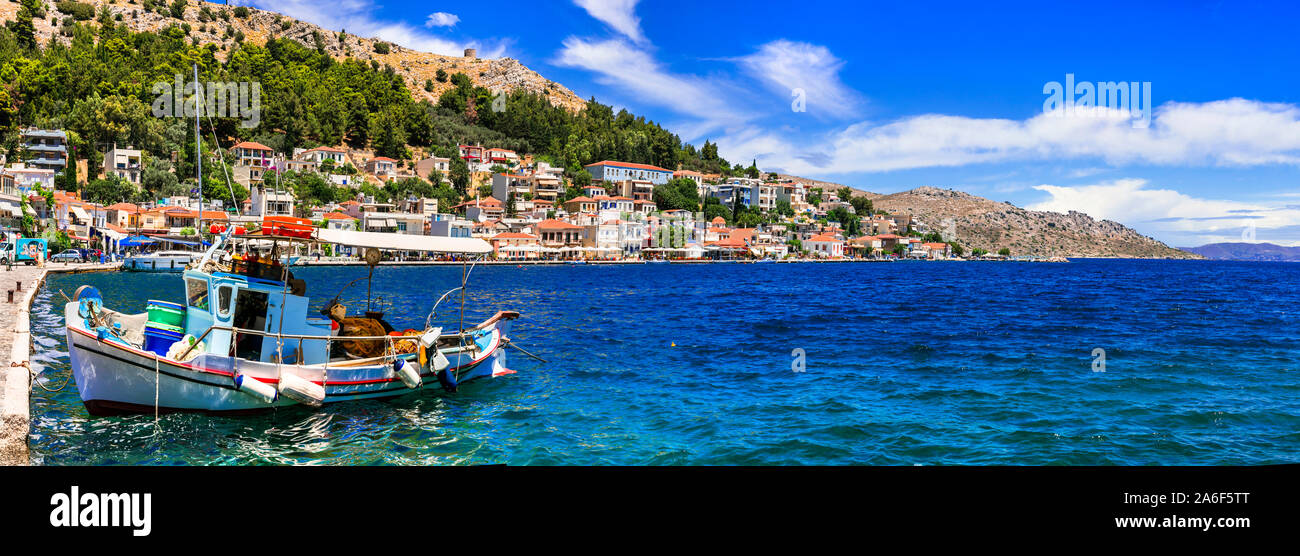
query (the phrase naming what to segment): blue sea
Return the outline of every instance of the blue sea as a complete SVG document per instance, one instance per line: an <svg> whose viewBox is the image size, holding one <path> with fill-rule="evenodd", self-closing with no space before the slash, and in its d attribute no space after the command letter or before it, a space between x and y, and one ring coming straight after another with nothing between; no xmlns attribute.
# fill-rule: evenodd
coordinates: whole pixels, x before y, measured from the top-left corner
<svg viewBox="0 0 1300 556"><path fill-rule="evenodd" d="M1187 261L1076 260L1066 265L998 262L479 267L471 272L466 321L474 323L502 308L523 313L511 334L520 346L548 361L543 364L512 350L509 364L518 374L467 385L454 395L433 388L393 400L344 403L317 410L291 408L256 416L226 417L186 414L91 418L72 384L56 394L33 388L32 463L52 465L372 464L653 465L1177 465L1300 463L1300 264ZM52 276L34 304L35 366L52 389L69 374L59 295L86 283L100 288L109 307L142 312L147 299L182 300L178 276L103 273ZM380 267L373 284L396 328L421 327L434 299L460 282L460 267ZM365 272L364 267L297 269L318 306ZM365 279L341 293L356 311L365 300ZM459 314L449 306L436 321L454 328Z"/></svg>

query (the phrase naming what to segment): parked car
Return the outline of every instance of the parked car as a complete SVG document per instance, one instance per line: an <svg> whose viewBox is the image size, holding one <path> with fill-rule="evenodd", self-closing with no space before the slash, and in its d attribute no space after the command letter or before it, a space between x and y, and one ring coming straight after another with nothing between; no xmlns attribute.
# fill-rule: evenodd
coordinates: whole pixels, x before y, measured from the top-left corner
<svg viewBox="0 0 1300 556"><path fill-rule="evenodd" d="M85 258L84 254L80 251L75 249L70 249L51 256L49 260L53 262L83 262Z"/></svg>

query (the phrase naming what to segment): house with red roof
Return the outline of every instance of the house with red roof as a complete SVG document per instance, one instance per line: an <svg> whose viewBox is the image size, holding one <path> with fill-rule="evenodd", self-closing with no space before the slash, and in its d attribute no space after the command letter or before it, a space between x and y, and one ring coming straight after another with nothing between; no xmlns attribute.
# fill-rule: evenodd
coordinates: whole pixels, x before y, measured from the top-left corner
<svg viewBox="0 0 1300 556"><path fill-rule="evenodd" d="M366 162L365 171L374 176L381 181L389 181L395 178L397 174L396 167L397 160L386 157L379 156L373 158Z"/></svg>
<svg viewBox="0 0 1300 556"><path fill-rule="evenodd" d="M584 196L579 196L564 202L565 211L571 214L595 212L598 205L596 199Z"/></svg>
<svg viewBox="0 0 1300 556"><path fill-rule="evenodd" d="M842 258L844 255L844 242L836 237L828 235L823 235L819 234L811 237L803 242L804 249L818 256L829 258Z"/></svg>
<svg viewBox="0 0 1300 556"><path fill-rule="evenodd" d="M474 221L499 220L505 216L504 204L495 198L491 197L480 199L476 199L462 203L452 208L455 213L463 214L467 220Z"/></svg>
<svg viewBox="0 0 1300 556"><path fill-rule="evenodd" d="M945 243L921 243L919 250L927 257L933 259L943 259L950 258L952 253L950 244Z"/></svg>
<svg viewBox="0 0 1300 556"><path fill-rule="evenodd" d="M245 141L237 144L231 147L231 151L234 155L236 159L236 164L264 168L270 166L274 156L274 151L269 147L259 143L251 141Z"/></svg>
<svg viewBox="0 0 1300 556"><path fill-rule="evenodd" d="M502 232L492 236L489 240L493 247L494 254L498 259L511 260L530 260L539 258L540 244L540 237L536 235L517 232Z"/></svg>
<svg viewBox="0 0 1300 556"><path fill-rule="evenodd" d="M564 247L578 247L583 243L584 227L559 220L547 219L538 223L537 228L543 247L557 248Z"/></svg>

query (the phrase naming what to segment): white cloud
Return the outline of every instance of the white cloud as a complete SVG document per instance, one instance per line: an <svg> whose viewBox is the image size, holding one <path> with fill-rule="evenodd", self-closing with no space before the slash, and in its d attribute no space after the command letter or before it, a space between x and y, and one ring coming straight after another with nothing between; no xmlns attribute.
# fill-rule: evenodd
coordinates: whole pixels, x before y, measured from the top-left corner
<svg viewBox="0 0 1300 556"><path fill-rule="evenodd" d="M763 44L754 54L734 59L748 74L759 80L783 98L785 102L791 102L794 89L804 90L806 97L806 108L810 114L840 118L852 117L857 114L861 98L841 81L839 73L845 63L833 55L826 47L802 42L795 42L782 39Z"/></svg>
<svg viewBox="0 0 1300 556"><path fill-rule="evenodd" d="M727 102L728 94L719 83L692 76L674 74L666 70L648 53L621 39L598 41L568 37L553 62L557 65L582 69L595 73L597 83L620 89L635 96L640 100L668 108L677 113L695 118L697 122L687 125L689 132L680 134L687 137L694 137L711 129L739 123L747 117Z"/></svg>
<svg viewBox="0 0 1300 556"><path fill-rule="evenodd" d="M444 12L436 12L429 15L425 23L425 27L451 27L456 25L460 19L458 15Z"/></svg>
<svg viewBox="0 0 1300 556"><path fill-rule="evenodd" d="M251 0L245 3L263 9L274 11L333 30L344 30L351 35L366 37L375 37L416 50L453 56L461 56L465 48L478 48L480 58L495 58L503 56L508 43L504 41L485 43L478 41L459 41L442 37L404 22L385 21L374 18L375 6L374 0L338 0L330 3L326 9L321 3L309 0Z"/></svg>
<svg viewBox="0 0 1300 556"><path fill-rule="evenodd" d="M1169 189L1148 188L1147 180L1130 178L1081 186L1040 185L1033 188L1049 194L1048 200L1028 205L1028 209L1061 212L1076 210L1096 218L1111 220L1127 224L1144 233L1184 246L1218 242L1239 242L1245 240L1242 233L1253 227L1254 240L1282 244L1300 243L1300 237L1295 236L1294 227L1300 225L1300 207L1283 203L1267 204L1200 198Z"/></svg>
<svg viewBox="0 0 1300 556"><path fill-rule="evenodd" d="M575 4L587 11L590 16L604 23L614 30L624 35L637 44L645 44L647 40L640 26L640 19L635 14L635 10L638 0L574 0Z"/></svg>
<svg viewBox="0 0 1300 556"><path fill-rule="evenodd" d="M814 174L872 172L1031 160L1101 160L1113 166L1132 164L1239 167L1278 164L1300 165L1300 108L1290 104L1261 102L1237 98L1204 103L1167 103L1157 109L1149 128L1134 128L1126 112L1112 111L1108 117L1060 117L1056 114L1040 114L1026 120L987 119L931 114L911 117L888 123L860 122L811 140L793 141L773 136L782 146L771 149L774 156L769 163L795 173ZM719 144L727 158L747 159L758 153L745 152L745 145L754 143L754 136L722 139Z"/></svg>

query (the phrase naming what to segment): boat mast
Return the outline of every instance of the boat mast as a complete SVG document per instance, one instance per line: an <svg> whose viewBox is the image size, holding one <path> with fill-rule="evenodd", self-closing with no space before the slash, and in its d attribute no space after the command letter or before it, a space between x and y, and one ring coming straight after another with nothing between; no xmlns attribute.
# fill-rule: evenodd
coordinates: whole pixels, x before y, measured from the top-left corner
<svg viewBox="0 0 1300 556"><path fill-rule="evenodd" d="M197 63L194 63L195 103L196 104L195 119L196 158L198 201L198 214L196 222L196 233L199 239L199 248L202 249L202 218L203 206L201 152L200 115L201 106L200 97L202 91L202 87L199 81L198 74Z"/></svg>

